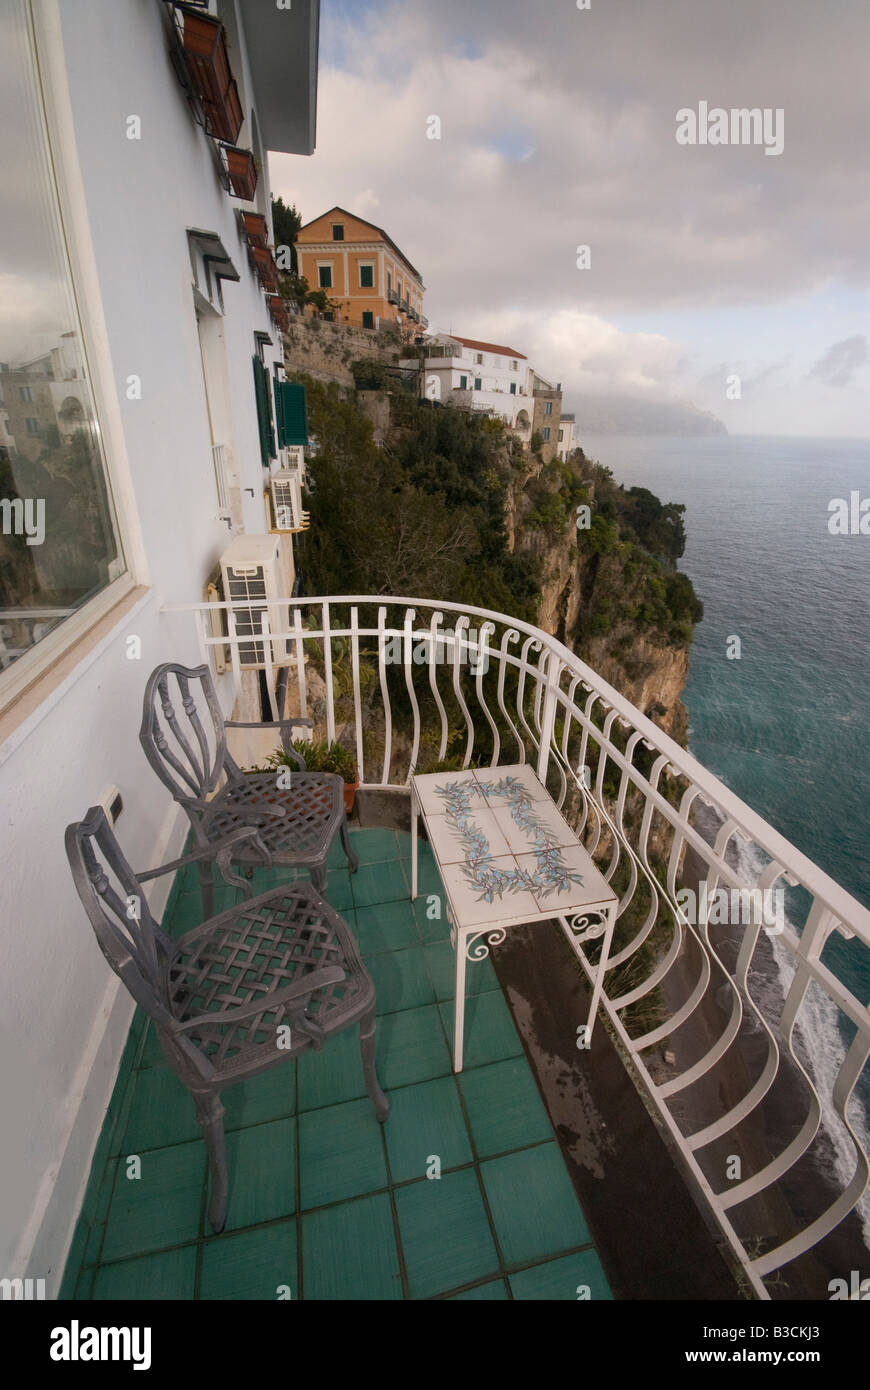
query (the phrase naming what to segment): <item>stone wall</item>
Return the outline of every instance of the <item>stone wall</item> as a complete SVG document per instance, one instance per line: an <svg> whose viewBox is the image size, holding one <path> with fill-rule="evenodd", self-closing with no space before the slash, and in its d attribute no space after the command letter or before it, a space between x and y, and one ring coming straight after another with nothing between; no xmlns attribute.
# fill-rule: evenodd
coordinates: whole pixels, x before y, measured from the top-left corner
<svg viewBox="0 0 870 1390"><path fill-rule="evenodd" d="M398 362L401 351L399 334L388 328L370 330L352 325L299 316L291 316L289 330L283 335L285 362L288 371L304 372L317 379L349 387L354 386L350 363L357 360L368 359L390 364Z"/></svg>

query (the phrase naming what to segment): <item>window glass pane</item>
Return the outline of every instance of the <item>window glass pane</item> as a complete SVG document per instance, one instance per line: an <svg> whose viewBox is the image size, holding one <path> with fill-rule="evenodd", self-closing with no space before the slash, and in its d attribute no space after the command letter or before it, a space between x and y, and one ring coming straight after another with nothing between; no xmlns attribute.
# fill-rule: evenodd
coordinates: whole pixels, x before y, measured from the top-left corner
<svg viewBox="0 0 870 1390"><path fill-rule="evenodd" d="M0 670L10 665L125 571L106 474L97 420L49 158L46 132L24 0L4 0L0 13L0 128L11 134L0 146L0 171L5 197L0 232L0 261L3 267L0 301Z"/></svg>

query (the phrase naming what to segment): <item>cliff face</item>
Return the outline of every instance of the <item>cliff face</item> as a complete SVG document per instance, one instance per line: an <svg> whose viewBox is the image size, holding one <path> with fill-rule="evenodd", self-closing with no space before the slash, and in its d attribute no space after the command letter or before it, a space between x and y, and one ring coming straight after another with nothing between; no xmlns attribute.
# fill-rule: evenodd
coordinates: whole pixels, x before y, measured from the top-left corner
<svg viewBox="0 0 870 1390"><path fill-rule="evenodd" d="M679 743L685 743L689 719L681 698L687 677L691 638L663 633L655 627L641 624L636 615L643 606L651 573L628 562L620 547L606 555L579 546L573 510L561 532L530 524L529 482L540 480L542 469L533 464L526 478L512 490L506 510L509 548L514 552L528 552L539 558L543 570L537 624L571 649L599 675ZM607 630L595 632L588 615L607 613Z"/></svg>

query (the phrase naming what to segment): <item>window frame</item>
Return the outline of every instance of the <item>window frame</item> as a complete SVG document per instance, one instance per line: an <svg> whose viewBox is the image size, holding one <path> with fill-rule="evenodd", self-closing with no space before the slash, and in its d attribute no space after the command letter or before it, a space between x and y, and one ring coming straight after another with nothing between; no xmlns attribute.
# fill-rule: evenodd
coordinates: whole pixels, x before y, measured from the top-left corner
<svg viewBox="0 0 870 1390"><path fill-rule="evenodd" d="M317 262L318 280L318 289L334 289L333 278L334 262ZM329 276L329 284L325 285L322 281L322 275L325 270Z"/></svg>
<svg viewBox="0 0 870 1390"><path fill-rule="evenodd" d="M359 288L376 290L375 279L375 273L376 269L375 262L360 262L358 265ZM370 271L371 279L371 283L367 285L363 283L363 271Z"/></svg>
<svg viewBox="0 0 870 1390"><path fill-rule="evenodd" d="M331 226L333 242L345 242L345 225L342 223L333 223ZM336 231L340 231L340 235L336 236Z"/></svg>
<svg viewBox="0 0 870 1390"><path fill-rule="evenodd" d="M27 4L28 37L45 142L50 184L59 218L62 245L85 368L102 441L101 458L104 479L111 502L123 570L4 671L0 671L0 718L10 733L17 723L15 704L51 675L52 669L71 660L73 679L84 669L95 639L92 635L117 608L126 613L138 590L141 596L151 582L130 466L91 230L90 216L78 154L59 12L53 0L39 5ZM41 708L53 687L37 690L25 704L23 717L29 718L34 698Z"/></svg>

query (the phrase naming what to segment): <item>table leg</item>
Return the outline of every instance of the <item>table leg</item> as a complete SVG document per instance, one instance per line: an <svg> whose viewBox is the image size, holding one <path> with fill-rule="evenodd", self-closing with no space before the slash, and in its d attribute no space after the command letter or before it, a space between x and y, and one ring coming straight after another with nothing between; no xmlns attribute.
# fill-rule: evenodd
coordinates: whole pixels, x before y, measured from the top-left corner
<svg viewBox="0 0 870 1390"><path fill-rule="evenodd" d="M455 985L454 1056L453 1068L455 1073L461 1072L463 1068L465 989L466 967L466 934L453 925L451 935L456 953L455 976Z"/></svg>
<svg viewBox="0 0 870 1390"><path fill-rule="evenodd" d="M416 794L412 786L411 797L411 900L416 899L418 891L418 808Z"/></svg>

